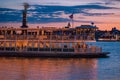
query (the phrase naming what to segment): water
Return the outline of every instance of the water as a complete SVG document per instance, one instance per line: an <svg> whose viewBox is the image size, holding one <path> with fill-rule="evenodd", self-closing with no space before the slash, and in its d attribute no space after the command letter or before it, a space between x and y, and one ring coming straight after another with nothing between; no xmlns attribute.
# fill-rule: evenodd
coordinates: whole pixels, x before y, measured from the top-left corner
<svg viewBox="0 0 120 80"><path fill-rule="evenodd" d="M101 58L87 59L83 58L79 59L49 59L31 58L30 59L26 58L5 58L1 57L0 60L0 80L120 80L120 51L119 53L120 47L120 42L98 42L96 43L87 43L93 45L95 45L94 44L98 46L103 47L103 51L107 51L111 52L110 57L108 58Z"/></svg>

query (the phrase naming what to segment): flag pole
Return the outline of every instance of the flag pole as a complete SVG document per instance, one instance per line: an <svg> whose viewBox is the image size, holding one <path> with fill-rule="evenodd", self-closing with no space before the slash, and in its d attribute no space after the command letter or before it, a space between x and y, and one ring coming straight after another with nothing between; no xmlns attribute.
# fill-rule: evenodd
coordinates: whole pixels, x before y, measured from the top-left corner
<svg viewBox="0 0 120 80"><path fill-rule="evenodd" d="M73 12L69 17L71 19L72 25L72 29L74 25L73 16Z"/></svg>
<svg viewBox="0 0 120 80"><path fill-rule="evenodd" d="M74 26L74 21L72 17L72 29Z"/></svg>

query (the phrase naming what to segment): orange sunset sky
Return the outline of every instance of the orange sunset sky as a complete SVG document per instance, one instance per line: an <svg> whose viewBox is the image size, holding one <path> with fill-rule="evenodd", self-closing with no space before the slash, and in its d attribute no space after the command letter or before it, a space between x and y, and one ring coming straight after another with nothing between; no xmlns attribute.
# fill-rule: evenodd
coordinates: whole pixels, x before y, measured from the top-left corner
<svg viewBox="0 0 120 80"><path fill-rule="evenodd" d="M13 27L20 27L22 24L22 17L23 3L26 2L30 5L28 9L27 16L28 26L31 27L38 27L36 26L43 27L62 27L66 26L68 22L71 22L71 19L68 17L72 14L74 14L73 17L74 23L74 27L82 25L91 25L91 22L94 22L94 26L95 25L101 30L110 30L114 27L115 27L120 30L120 5L120 0L83 0L66 0L68 1L63 0L57 1L59 0L48 0L50 1L44 0L33 0L35 1L27 0L19 0L21 1L15 0L10 0L12 1L6 0L1 0L0 3L0 27L4 26Z"/></svg>

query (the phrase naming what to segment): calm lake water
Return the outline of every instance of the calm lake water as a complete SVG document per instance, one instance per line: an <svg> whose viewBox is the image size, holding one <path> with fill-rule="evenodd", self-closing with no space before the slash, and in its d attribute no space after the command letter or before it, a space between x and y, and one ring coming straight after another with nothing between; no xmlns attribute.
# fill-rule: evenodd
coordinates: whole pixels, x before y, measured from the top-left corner
<svg viewBox="0 0 120 80"><path fill-rule="evenodd" d="M88 59L84 58L78 59L49 59L31 58L6 58L0 57L0 80L120 80L120 42L99 42L95 43L89 43L87 44L96 45L102 47L103 47L103 51L107 51L111 52L110 57L108 58L100 58Z"/></svg>

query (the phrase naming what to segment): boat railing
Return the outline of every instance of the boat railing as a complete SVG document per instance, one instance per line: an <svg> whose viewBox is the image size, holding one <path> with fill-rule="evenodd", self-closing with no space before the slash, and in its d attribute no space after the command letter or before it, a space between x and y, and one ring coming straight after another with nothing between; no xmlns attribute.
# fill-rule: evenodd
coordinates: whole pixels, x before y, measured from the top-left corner
<svg viewBox="0 0 120 80"><path fill-rule="evenodd" d="M68 52L71 52L72 49L72 52L79 52L79 53L98 53L98 52L102 52L102 48L94 46L94 47L90 47L90 48L77 48L77 49L70 48L70 49L65 49L65 48L63 48L63 52L67 50ZM10 48L9 47L8 48L7 47L5 48L5 47L0 47L0 51L21 51L22 50L22 51L29 51L30 50L30 51L40 51L41 50L40 48L35 48L32 50L32 48L24 48L23 50L22 48L14 48L14 47L10 47ZM53 51L58 51L59 52L59 51L62 52L62 49L59 49L59 48L57 49L56 47L55 50L53 50L51 49ZM43 49L47 49L47 48L43 48ZM44 50L44 51L47 51L47 50ZM50 49L49 47L48 49ZM48 50L49 52L50 50ZM36 50L33 50L36 49ZM73 51L74 50L74 51Z"/></svg>
<svg viewBox="0 0 120 80"><path fill-rule="evenodd" d="M81 48L75 49L75 52L84 53L98 53L102 52L102 48L100 47L94 46L92 46L88 48Z"/></svg>
<svg viewBox="0 0 120 80"><path fill-rule="evenodd" d="M83 38L85 37L81 36L76 35L78 36L72 35L52 35L50 38L50 35L24 35L16 34L12 35L10 34L8 35L0 35L0 39L1 39L5 40L3 39L11 40L17 40L15 39L20 40L22 40L29 39L27 40L32 39L40 40L38 39L47 40L51 40L49 39L54 40L63 40L61 39L66 40L75 40L73 39L80 40L95 40L93 39L89 36L88 38Z"/></svg>

